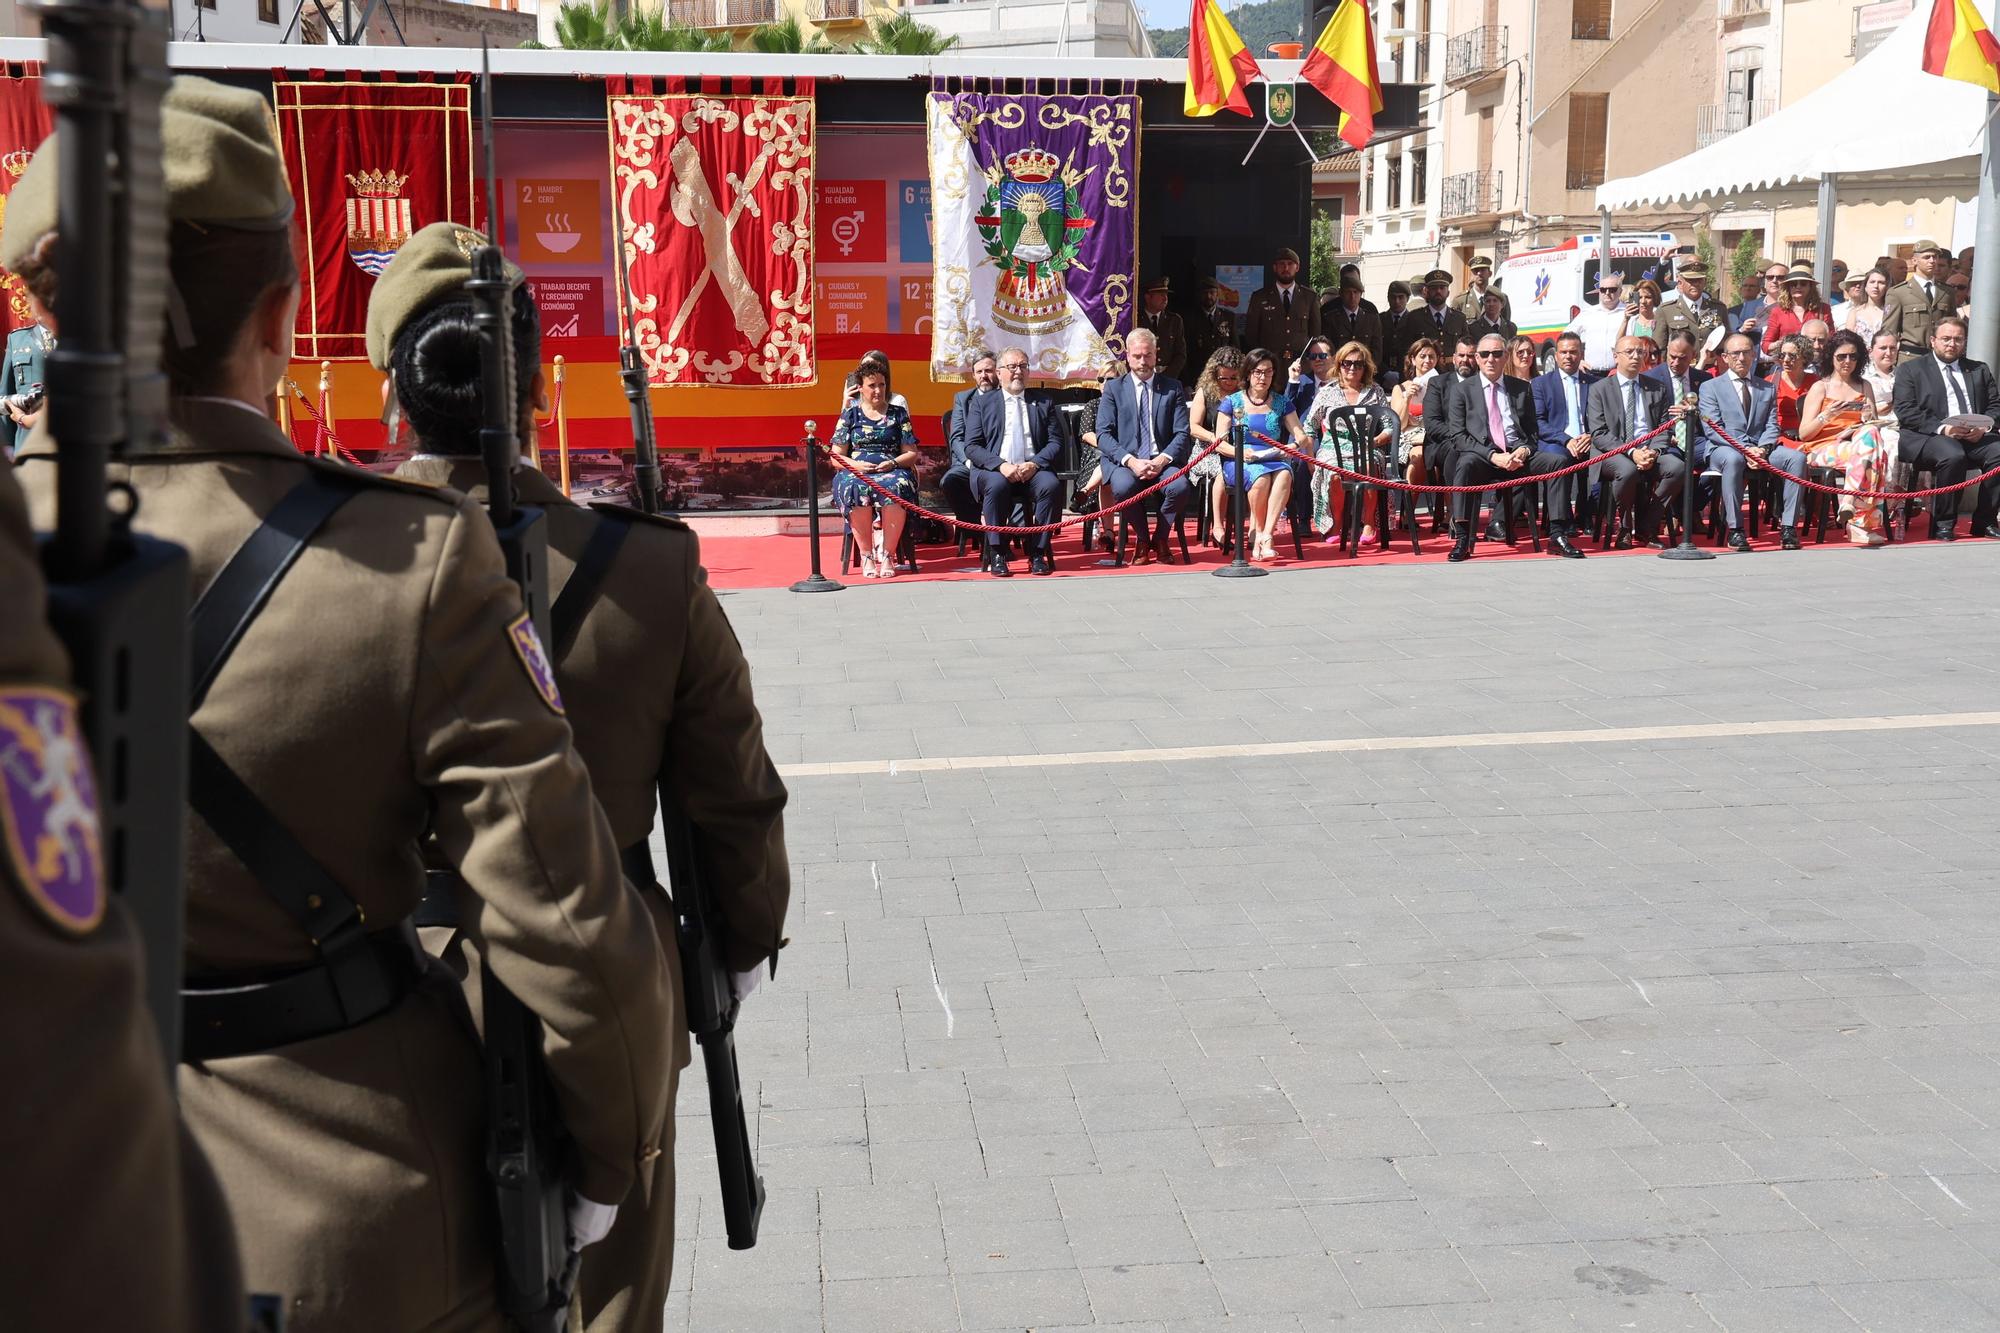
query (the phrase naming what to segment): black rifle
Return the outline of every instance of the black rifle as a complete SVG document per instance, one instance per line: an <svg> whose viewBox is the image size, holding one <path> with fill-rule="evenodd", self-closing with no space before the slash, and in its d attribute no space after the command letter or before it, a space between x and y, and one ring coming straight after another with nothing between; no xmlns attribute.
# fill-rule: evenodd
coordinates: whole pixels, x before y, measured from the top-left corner
<svg viewBox="0 0 2000 1333"><path fill-rule="evenodd" d="M703 1052L728 1242L731 1249L747 1249L755 1246L765 1192L750 1143L733 1036L739 1005L711 923L719 918L699 857L693 827L664 782L659 783L659 800L668 864L669 892L676 914L687 1023ZM642 512L655 515L660 509L661 478L647 379L632 311L629 270L625 259L622 205L615 180L612 187L625 331L620 353L620 377L630 409L635 453L635 497Z"/></svg>
<svg viewBox="0 0 2000 1333"><path fill-rule="evenodd" d="M570 1152L544 1059L541 1022L482 962L481 998L488 1115L487 1167L496 1191L503 1255L500 1290L502 1308L529 1333L562 1333L577 1275L579 1254L570 1247L567 1225L567 1192ZM541 642L548 643L547 531L540 508L516 505L513 473L518 454L517 393L511 326L512 294L498 237L499 218L492 132L491 75L482 44L482 129L487 179L487 224L494 237L472 253L470 290L483 343L481 452L487 476L489 517L499 539L510 579L516 582Z"/></svg>
<svg viewBox="0 0 2000 1333"><path fill-rule="evenodd" d="M170 1072L178 1064L183 957L190 567L184 548L131 530L139 496L122 486L115 506L106 480L109 462L163 442L168 428L167 389L161 358L168 281L166 203L160 137L160 103L168 82L164 17L128 0L47 0L35 4L48 45L44 91L61 134L57 316L63 335L46 364L49 428L57 443L57 525L42 547L52 623L68 649L98 781L104 874L134 916L146 954L146 995Z"/></svg>

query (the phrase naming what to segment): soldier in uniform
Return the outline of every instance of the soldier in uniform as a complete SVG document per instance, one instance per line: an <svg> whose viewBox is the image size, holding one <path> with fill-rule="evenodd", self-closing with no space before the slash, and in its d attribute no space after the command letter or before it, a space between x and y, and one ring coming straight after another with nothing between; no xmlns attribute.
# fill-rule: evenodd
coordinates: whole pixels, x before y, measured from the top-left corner
<svg viewBox="0 0 2000 1333"><path fill-rule="evenodd" d="M1383 382L1393 385L1401 377L1409 346L1416 336L1407 328L1408 308L1412 289L1409 283L1402 280L1393 280L1387 288L1387 307L1380 315L1383 333L1382 368L1383 374L1397 377Z"/></svg>
<svg viewBox="0 0 2000 1333"><path fill-rule="evenodd" d="M1430 337L1437 341L1441 348L1448 348L1467 331L1468 321L1462 312L1448 301L1451 278L1446 270L1437 267L1426 274L1422 286L1426 303L1421 307L1413 307L1406 318L1404 329L1406 346L1419 337Z"/></svg>
<svg viewBox="0 0 2000 1333"><path fill-rule="evenodd" d="M1940 260L1943 252L1935 241L1926 239L1919 242L1912 255L1912 266L1908 279L1892 287L1885 296L1883 318L1880 331L1897 334L1900 361L1928 354L1931 329L1936 320L1957 311L1956 297L1946 281L1948 267Z"/></svg>
<svg viewBox="0 0 2000 1333"><path fill-rule="evenodd" d="M1214 351L1224 346L1235 346L1236 325L1234 311L1219 305L1220 283L1212 277L1202 280L1202 305L1186 323L1186 338L1188 350L1188 363L1196 367L1197 377L1205 369Z"/></svg>
<svg viewBox="0 0 2000 1333"><path fill-rule="evenodd" d="M1728 332L1729 316L1727 309L1706 291L1709 275L1706 265L1690 258L1678 266L1674 300L1662 303L1657 309L1655 340L1664 349L1678 333L1686 332L1694 339L1698 359L1711 359L1719 354L1720 339L1713 354L1706 351L1711 336L1719 329Z"/></svg>
<svg viewBox="0 0 2000 1333"><path fill-rule="evenodd" d="M1282 368L1297 359L1311 337L1321 334L1321 318L1318 294L1296 281L1300 264L1297 253L1288 247L1279 250L1272 265L1276 281L1263 287L1251 296L1244 323L1244 340L1248 348L1270 349Z"/></svg>
<svg viewBox="0 0 2000 1333"><path fill-rule="evenodd" d="M1150 281L1143 291L1143 308L1137 324L1154 332L1159 348L1159 371L1177 380L1189 359L1189 345L1181 316L1167 309L1170 292L1169 279L1163 275Z"/></svg>
<svg viewBox="0 0 2000 1333"><path fill-rule="evenodd" d="M206 1163L179 1122L155 1030L141 1000L141 959L131 919L103 882L94 787L63 650L44 622L45 592L12 466L0 459L0 675L0 843L0 1062L10 1087L0 1102L0 1142L6 1146L7 1181L0 1193L0 1224L10 1273L7 1324L23 1329L146 1329L169 1333L231 1333L244 1325L245 1305L228 1213ZM51 841L65 852L51 867L30 854Z"/></svg>
<svg viewBox="0 0 2000 1333"><path fill-rule="evenodd" d="M1383 360L1384 336L1380 317L1371 304L1362 298L1365 286L1357 271L1342 275L1340 297L1326 306L1322 313L1322 332L1336 350L1350 341L1362 343L1378 366L1390 368Z"/></svg>
<svg viewBox="0 0 2000 1333"><path fill-rule="evenodd" d="M665 1149L671 1061L657 1037L674 1021L673 979L642 900L621 878L618 849L573 744L560 693L484 513L469 497L303 458L259 406L287 363L299 285L289 233L292 205L263 97L187 77L169 89L161 119L177 326L165 354L175 432L111 471L138 493L137 527L185 546L202 599L219 598L240 631L194 675L181 1109L229 1199L249 1292L280 1303L287 1333L498 1331L492 1201L483 1161L482 1067L458 986L419 952L409 919L425 887L420 845L427 833L477 895L473 921L492 971L544 1023L552 1088L575 1152L568 1223L576 1244L598 1240ZM53 151L39 153L10 196L0 262L11 268L55 226ZM38 435L23 448L21 478L32 504L50 512L56 470L49 441ZM270 583L256 551L274 540L296 556ZM262 613L235 594L252 571Z"/></svg>
<svg viewBox="0 0 2000 1333"><path fill-rule="evenodd" d="M0 366L0 451L11 452L41 418L41 408L34 401L44 389L46 357L54 342L49 326L51 321L41 303L30 293L30 302L38 321L28 328L17 330L6 338L4 364Z"/></svg>
<svg viewBox="0 0 2000 1333"><path fill-rule="evenodd" d="M518 499L544 508L549 532L549 586L556 613L555 671L580 752L635 883L641 885L668 959L676 959L675 911L652 879L647 846L661 784L693 824L719 908L726 961L747 980L775 959L790 891L782 818L787 793L765 749L747 664L719 602L707 585L694 532L679 520L619 507L575 505L546 477L523 463L515 472ZM471 274L468 252L484 239L451 223L422 228L404 244L374 287L368 312L367 347L372 364L385 371L422 450L397 475L466 492L483 504L488 482L480 456L478 416L464 407L479 396L479 337L465 285ZM659 1328L673 1259L674 1179L669 1151L648 1164L648 1189L627 1203L607 1238L586 1254L579 1291L584 1327L592 1333ZM523 285L512 302L519 429L529 435L544 390L538 312ZM686 1026L679 1021L653 1034L676 1075L690 1057ZM616 541L608 565L594 565L593 546ZM565 616L573 586L588 608Z"/></svg>
<svg viewBox="0 0 2000 1333"><path fill-rule="evenodd" d="M1510 341L1516 336L1517 326L1504 313L1504 297L1498 290L1489 288L1484 295L1482 310L1479 316L1468 321L1466 334L1476 341L1492 333Z"/></svg>
<svg viewBox="0 0 2000 1333"><path fill-rule="evenodd" d="M1484 298L1489 290L1498 291L1490 285L1494 261L1488 256L1478 255L1470 263L1470 278L1467 288L1452 302L1453 306L1464 318L1468 326L1474 321L1485 317ZM1501 292L1500 320L1511 322L1511 300Z"/></svg>

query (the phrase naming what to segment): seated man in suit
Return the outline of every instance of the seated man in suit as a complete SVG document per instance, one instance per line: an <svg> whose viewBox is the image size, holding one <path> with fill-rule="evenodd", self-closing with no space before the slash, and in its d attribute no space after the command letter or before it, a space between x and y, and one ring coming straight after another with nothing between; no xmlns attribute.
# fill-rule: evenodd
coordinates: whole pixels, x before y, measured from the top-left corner
<svg viewBox="0 0 2000 1333"><path fill-rule="evenodd" d="M980 502L983 520L989 526L1004 525L1018 503L1037 525L1056 522L1063 489L1055 471L1062 449L1063 439L1055 406L1046 395L1026 393L1028 357L1021 348L1007 348L997 359L1000 390L975 399L969 408L965 450L971 469L971 485ZM1030 574L1047 575L1053 572L1051 533L1028 538ZM987 533L987 571L996 577L1011 577L1002 533Z"/></svg>
<svg viewBox="0 0 2000 1333"><path fill-rule="evenodd" d="M1669 336L1660 362L1643 372L1643 378L1655 381L1667 387L1669 404L1680 404L1698 398L1700 386L1712 376L1696 366L1699 347L1693 332L1678 330ZM1688 412L1678 421L1672 434L1673 446L1684 461L1692 457L1701 440L1699 412Z"/></svg>
<svg viewBox="0 0 2000 1333"><path fill-rule="evenodd" d="M1189 411L1181 384L1157 372L1157 341L1148 329L1139 328L1126 337L1127 373L1106 384L1100 399L1096 426L1100 463L1114 504L1156 484L1171 469L1182 469L1190 456ZM1144 501L1125 510L1139 535L1137 565L1149 564L1157 557L1171 563L1168 542L1189 494L1190 484L1183 471L1159 492L1160 524L1152 531Z"/></svg>
<svg viewBox="0 0 2000 1333"><path fill-rule="evenodd" d="M1967 324L1963 317L1954 314L1938 317L1929 330L1930 355L1905 359L1895 372L1893 401L1900 430L1899 458L1919 471L1930 471L1936 486L1955 486L1975 471L1984 472L2000 465L2000 433L1943 424L1951 418L1965 415L2000 416L2000 395L1987 365L1964 358ZM1975 534L2000 540L2000 524L1996 524L1996 504L2000 504L2000 478L1983 483L1974 501L1972 527ZM1954 490L1933 498L1931 533L1940 540L1954 540L1960 492Z"/></svg>
<svg viewBox="0 0 2000 1333"><path fill-rule="evenodd" d="M946 431L949 450L949 466L940 479L940 487L958 520L969 523L979 521L980 504L973 492L970 467L966 454L966 433L970 406L981 397L995 391L999 385L995 357L991 353L981 352L972 366L974 385L954 395Z"/></svg>
<svg viewBox="0 0 2000 1333"><path fill-rule="evenodd" d="M1477 372L1472 378L1453 382L1447 389L1443 431L1450 447L1449 484L1471 488L1521 476L1539 476L1564 466L1558 456L1537 450L1539 431L1529 382L1503 374L1507 340L1494 333L1480 340L1476 350ZM1479 498L1476 490L1457 494L1453 515L1454 546L1448 558L1455 563L1471 558ZM1556 546L1558 555L1581 555L1565 537Z"/></svg>
<svg viewBox="0 0 2000 1333"><path fill-rule="evenodd" d="M1685 405L1673 403L1667 387L1642 375L1654 345L1649 337L1630 335L1616 340L1614 372L1592 387L1587 418L1595 451L1618 449L1672 418L1677 427L1688 412ZM1616 549L1630 546L1630 535L1621 532L1617 516L1624 507L1637 501L1636 527L1650 546L1664 546L1657 529L1666 505L1677 498L1688 474L1685 447L1674 443L1675 435L1669 434L1627 453L1605 458L1599 470L1602 488L1614 514L1610 542Z"/></svg>
<svg viewBox="0 0 2000 1333"><path fill-rule="evenodd" d="M1720 472L1729 547L1743 553L1751 549L1742 531L1742 505L1747 467L1743 452L1728 445L1712 423L1716 423L1754 456L1765 460L1791 477L1804 477L1805 453L1790 446L1778 447L1780 437L1775 387L1753 375L1757 346L1751 335L1731 334L1722 346L1725 371L1699 386L1699 406L1707 448L1705 459L1696 460ZM1781 525L1788 549L1797 548L1796 525L1803 488L1789 479L1785 484Z"/></svg>
<svg viewBox="0 0 2000 1333"><path fill-rule="evenodd" d="M1532 399L1539 427L1539 451L1553 455L1556 467L1566 467L1589 456L1592 442L1587 420L1590 391L1600 377L1582 368L1583 344L1580 336L1566 331L1558 337L1555 349L1556 367L1531 381ZM1583 484L1580 474L1551 484L1548 505L1551 534L1559 554L1578 559L1584 554L1574 544L1574 494Z"/></svg>

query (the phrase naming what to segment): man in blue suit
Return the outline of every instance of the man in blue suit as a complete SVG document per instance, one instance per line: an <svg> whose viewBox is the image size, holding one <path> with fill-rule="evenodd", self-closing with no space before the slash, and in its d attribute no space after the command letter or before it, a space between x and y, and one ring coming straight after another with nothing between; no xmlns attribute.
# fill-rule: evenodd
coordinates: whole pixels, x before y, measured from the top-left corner
<svg viewBox="0 0 2000 1333"><path fill-rule="evenodd" d="M1106 486L1115 504L1156 483L1170 470L1184 467L1190 455L1189 412L1180 382L1156 372L1158 344L1150 331L1140 327L1127 336L1125 347L1129 373L1107 383L1100 399L1096 428ZM1171 564L1169 540L1191 489L1184 472L1160 490L1160 524L1152 531L1142 502L1128 511L1141 537L1134 565L1150 564L1155 558Z"/></svg>
<svg viewBox="0 0 2000 1333"><path fill-rule="evenodd" d="M975 359L972 368L974 385L956 394L946 425L950 464L938 483L951 506L960 522L978 522L981 507L971 485L971 468L965 452L969 405L990 395L998 388L996 360L991 352L981 352Z"/></svg>
<svg viewBox="0 0 2000 1333"><path fill-rule="evenodd" d="M1717 422L1750 453L1769 462L1792 478L1804 478L1806 455L1795 447L1780 447L1775 387L1753 376L1757 344L1741 333L1728 336L1723 348L1724 372L1703 383L1698 390L1704 437L1707 443L1706 463L1721 473L1729 547L1742 553L1751 549L1742 531L1742 504L1747 466L1742 452L1727 445L1710 421ZM1796 526L1803 488L1794 480L1785 481L1780 533L1784 549L1798 549Z"/></svg>
<svg viewBox="0 0 2000 1333"><path fill-rule="evenodd" d="M1055 471L1064 444L1055 408L1046 395L1026 393L1028 355L1021 348L1007 348L997 360L1000 391L973 397L967 408L965 448L973 492L979 501L984 522L991 527L1004 524L1016 504L1029 512L1035 525L1056 522L1062 487ZM1044 576L1053 573L1050 534L1043 533L1027 540L1030 574ZM1002 534L987 533L987 571L997 578L1011 577Z"/></svg>
<svg viewBox="0 0 2000 1333"><path fill-rule="evenodd" d="M1583 367L1583 341L1577 333L1565 332L1558 337L1555 347L1555 368L1536 377L1530 382L1538 429L1538 452L1556 455L1559 468L1588 456L1592 450L1587 415L1591 387L1601 376ZM1579 481L1574 476L1550 483L1548 503L1552 538L1561 537L1559 551L1574 541L1573 497Z"/></svg>

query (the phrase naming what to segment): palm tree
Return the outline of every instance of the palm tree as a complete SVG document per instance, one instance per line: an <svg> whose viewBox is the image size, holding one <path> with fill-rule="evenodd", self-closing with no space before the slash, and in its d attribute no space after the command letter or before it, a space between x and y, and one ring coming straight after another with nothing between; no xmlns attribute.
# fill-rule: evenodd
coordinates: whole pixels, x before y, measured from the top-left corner
<svg viewBox="0 0 2000 1333"><path fill-rule="evenodd" d="M959 45L957 36L946 37L906 13L898 12L875 20L870 29L870 36L855 45L855 50L872 54L922 56L940 54Z"/></svg>
<svg viewBox="0 0 2000 1333"><path fill-rule="evenodd" d="M647 11L637 9L619 16L613 11L612 0L596 0L584 3L563 5L556 20L557 45L567 50L616 50L662 52L711 52L731 49L727 33L710 32L674 24L666 16L663 6Z"/></svg>
<svg viewBox="0 0 2000 1333"><path fill-rule="evenodd" d="M788 16L780 22L759 27L750 34L750 45L753 50L765 53L801 54L824 54L838 52L840 48L831 43L818 30L809 30L794 16Z"/></svg>

